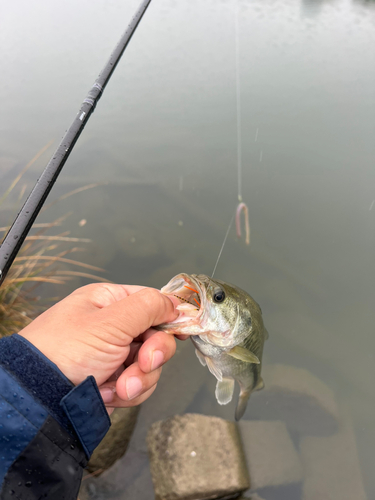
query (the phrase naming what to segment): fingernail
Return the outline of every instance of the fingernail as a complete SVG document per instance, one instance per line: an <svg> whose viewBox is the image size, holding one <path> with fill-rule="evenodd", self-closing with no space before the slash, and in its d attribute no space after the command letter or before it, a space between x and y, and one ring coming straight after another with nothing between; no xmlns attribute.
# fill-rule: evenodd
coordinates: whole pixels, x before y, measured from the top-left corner
<svg viewBox="0 0 375 500"><path fill-rule="evenodd" d="M152 371L160 367L164 362L164 354L163 352L159 350L154 350L156 351L153 351L151 363L151 371Z"/></svg>
<svg viewBox="0 0 375 500"><path fill-rule="evenodd" d="M129 401L140 395L142 391L142 384L141 380L137 377L130 377L126 382L126 390Z"/></svg>
<svg viewBox="0 0 375 500"><path fill-rule="evenodd" d="M114 393L112 389L108 388L104 388L100 390L100 393L104 403L108 403L112 402L114 397Z"/></svg>

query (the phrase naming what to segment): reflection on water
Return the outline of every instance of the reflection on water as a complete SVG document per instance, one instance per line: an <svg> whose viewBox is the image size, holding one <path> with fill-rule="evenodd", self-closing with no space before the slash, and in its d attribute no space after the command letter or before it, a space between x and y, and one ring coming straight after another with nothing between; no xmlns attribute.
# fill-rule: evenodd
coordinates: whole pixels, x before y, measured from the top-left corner
<svg viewBox="0 0 375 500"><path fill-rule="evenodd" d="M359 463L368 498L375 498L373 471L375 440L373 416L375 411L373 311L374 283L374 115L375 109L374 2L343 0L311 1L240 1L240 43L243 167L242 195L249 208L252 242L249 249L231 231L215 276L246 289L261 305L270 337L265 349L265 362L307 370L330 388L339 406L343 432L351 448L357 446L359 459L331 435L295 441L304 463L311 464L308 488L311 493L327 467L320 457L333 448L347 468ZM160 1L152 3L90 122L63 171L52 197L90 182L108 181L93 192L84 192L52 208L46 220L73 210L68 223L77 235L94 240L88 262L106 268L110 280L160 287L178 272L211 274L237 199L234 1ZM2 187L50 138L59 139L139 2L91 1L54 3L39 1L3 5L0 19L1 65L3 77L1 95L0 173ZM200 412L233 419L233 405L219 407L214 400L214 379L199 366L190 342L180 343L177 355L167 368L156 394L143 406L127 457L107 475L93 484L92 498L126 498L126 487L132 498L153 498L144 439L147 428L154 421L179 412ZM297 498L302 485L291 491L283 485L274 493L264 491L263 498ZM29 189L44 163L40 160L26 177ZM248 404L256 409L258 394ZM88 220L84 228L77 225L82 218ZM353 475L352 486L363 479Z"/></svg>
<svg viewBox="0 0 375 500"><path fill-rule="evenodd" d="M321 12L324 5L324 4L329 3L335 2L337 0L301 0L301 10L304 16L311 17L318 16Z"/></svg>

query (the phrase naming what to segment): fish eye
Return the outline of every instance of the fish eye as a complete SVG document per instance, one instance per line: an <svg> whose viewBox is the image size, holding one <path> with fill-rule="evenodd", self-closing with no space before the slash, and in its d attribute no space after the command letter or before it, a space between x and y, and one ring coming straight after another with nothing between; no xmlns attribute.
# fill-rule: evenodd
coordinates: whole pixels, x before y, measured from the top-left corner
<svg viewBox="0 0 375 500"><path fill-rule="evenodd" d="M216 303L222 303L225 299L225 292L221 289L217 289L214 291L213 298Z"/></svg>

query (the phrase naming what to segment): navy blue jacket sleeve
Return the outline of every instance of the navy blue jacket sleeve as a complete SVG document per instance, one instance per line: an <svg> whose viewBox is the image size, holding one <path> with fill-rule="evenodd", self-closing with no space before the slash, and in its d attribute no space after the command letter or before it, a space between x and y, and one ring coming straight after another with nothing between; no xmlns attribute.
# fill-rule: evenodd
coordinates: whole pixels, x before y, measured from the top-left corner
<svg viewBox="0 0 375 500"><path fill-rule="evenodd" d="M0 500L12 500L55 499L76 500L84 468L93 451L109 429L110 421L94 378L90 376L78 386L74 386L55 365L23 337L16 334L0 340Z"/></svg>

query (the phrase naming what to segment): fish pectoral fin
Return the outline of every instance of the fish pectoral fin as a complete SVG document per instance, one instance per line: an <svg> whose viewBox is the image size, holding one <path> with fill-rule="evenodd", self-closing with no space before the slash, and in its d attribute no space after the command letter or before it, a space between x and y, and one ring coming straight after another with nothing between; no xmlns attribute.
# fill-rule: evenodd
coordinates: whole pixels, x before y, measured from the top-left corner
<svg viewBox="0 0 375 500"><path fill-rule="evenodd" d="M195 349L195 351L196 355L199 360L200 363L204 366L206 366L207 362L206 364L206 359L204 355L197 349Z"/></svg>
<svg viewBox="0 0 375 500"><path fill-rule="evenodd" d="M217 380L221 382L223 377L222 376L222 371L217 367L212 359L208 357L205 357L205 359L207 366L209 370L217 379Z"/></svg>
<svg viewBox="0 0 375 500"><path fill-rule="evenodd" d="M234 379L230 378L223 378L222 381L217 381L216 387L215 394L217 400L220 405L225 405L229 403L232 399L234 390Z"/></svg>
<svg viewBox="0 0 375 500"><path fill-rule="evenodd" d="M258 364L260 364L260 361L256 355L244 347L236 346L230 350L230 351L226 353L231 356L244 362Z"/></svg>

